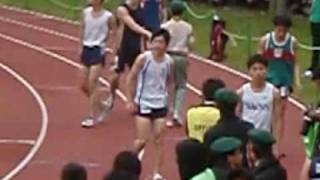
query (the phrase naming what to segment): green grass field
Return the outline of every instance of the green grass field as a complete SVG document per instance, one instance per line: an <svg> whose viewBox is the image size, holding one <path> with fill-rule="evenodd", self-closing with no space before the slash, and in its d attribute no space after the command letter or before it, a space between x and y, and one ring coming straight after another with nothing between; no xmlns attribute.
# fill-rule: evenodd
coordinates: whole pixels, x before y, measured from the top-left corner
<svg viewBox="0 0 320 180"><path fill-rule="evenodd" d="M272 16L265 13L266 12L249 10L242 8L215 8L206 4L202 4L191 2L189 4L196 14L205 14L210 11L214 10L218 14L227 21L227 31L246 36L250 33L253 36L261 36L272 29ZM39 11L54 15L76 20L79 16L79 11L60 7L55 2L62 2L71 7L80 7L84 5L85 0L0 0L0 4L6 4ZM229 42L227 49L228 59L227 64L234 68L246 72L246 61L250 51L251 54L256 51L257 42L237 41L238 45L235 47ZM195 35L197 40L195 46L196 53L206 57L209 52L209 42L208 42L211 23L211 17L204 19L197 19L193 17L187 12L184 17L194 26ZM293 19L294 25L291 32L296 36L299 41L305 44L310 44L311 38L309 31L309 23L307 18L295 16ZM307 80L303 80L304 89L296 92L295 95L306 102L312 102L316 93L316 89L312 87L311 83ZM310 51L299 49L298 56L298 60L301 66L301 73L309 64L311 55ZM110 10L113 11L118 4L122 2L122 0L106 0L105 7Z"/></svg>

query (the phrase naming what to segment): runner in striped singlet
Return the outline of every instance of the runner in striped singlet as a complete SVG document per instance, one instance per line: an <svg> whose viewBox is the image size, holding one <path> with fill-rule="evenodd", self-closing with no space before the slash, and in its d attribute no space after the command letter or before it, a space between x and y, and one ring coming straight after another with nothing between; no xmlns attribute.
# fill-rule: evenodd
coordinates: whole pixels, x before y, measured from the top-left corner
<svg viewBox="0 0 320 180"><path fill-rule="evenodd" d="M162 155L162 144L161 140L165 127L165 118L168 112L169 97L169 85L170 81L173 81L173 74L172 72L174 63L170 56L166 53L170 38L170 33L162 29L152 35L151 42L151 50L140 54L136 60L128 76L127 93L128 100L127 107L130 112L135 114L136 119L137 137L134 143L135 152L140 153L144 148L150 137L150 132L152 132L156 153L153 180L161 180L164 178L160 174Z"/></svg>

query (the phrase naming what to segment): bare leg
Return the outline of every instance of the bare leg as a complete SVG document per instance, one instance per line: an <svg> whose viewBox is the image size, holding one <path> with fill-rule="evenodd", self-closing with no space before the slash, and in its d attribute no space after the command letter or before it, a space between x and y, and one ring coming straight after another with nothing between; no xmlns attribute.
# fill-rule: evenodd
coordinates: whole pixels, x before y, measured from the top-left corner
<svg viewBox="0 0 320 180"><path fill-rule="evenodd" d="M79 72L80 82L79 82L82 92L87 96L89 96L88 83L89 69L85 67L82 67Z"/></svg>
<svg viewBox="0 0 320 180"><path fill-rule="evenodd" d="M163 155L162 150L163 143L162 141L162 137L165 131L165 119L163 118L159 118L154 120L153 129L154 139L155 153L156 153L154 169L155 173L159 173L161 169Z"/></svg>
<svg viewBox="0 0 320 180"><path fill-rule="evenodd" d="M300 180L307 180L311 179L309 177L309 172L311 164L311 161L307 158L306 158L302 168L300 176Z"/></svg>
<svg viewBox="0 0 320 180"><path fill-rule="evenodd" d="M134 152L136 152L138 154L145 146L149 139L150 134L152 126L150 119L144 117L138 116L136 116L136 130L137 136L135 141L134 142Z"/></svg>
<svg viewBox="0 0 320 180"><path fill-rule="evenodd" d="M99 105L98 107L99 101L98 97L99 93L99 88L98 90L99 85L98 78L100 77L102 69L102 66L100 65L95 65L90 67L88 79L88 87L89 97L90 111L89 113L91 117L95 117L95 116L98 112L98 111Z"/></svg>

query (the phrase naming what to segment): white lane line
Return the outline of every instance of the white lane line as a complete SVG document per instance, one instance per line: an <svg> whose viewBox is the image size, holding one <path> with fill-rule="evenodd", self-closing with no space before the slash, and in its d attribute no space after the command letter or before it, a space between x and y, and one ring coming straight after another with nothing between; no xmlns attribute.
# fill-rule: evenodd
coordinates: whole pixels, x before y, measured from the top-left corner
<svg viewBox="0 0 320 180"><path fill-rule="evenodd" d="M29 145L35 145L36 141L37 140L22 139L0 139L0 144L14 144Z"/></svg>
<svg viewBox="0 0 320 180"><path fill-rule="evenodd" d="M57 21L58 22L66 23L76 25L80 24L76 21L72 21L64 18L60 18L55 16L48 15L34 11L28 10L26 10L19 8L8 6L2 5L1 7L8 10L15 11L21 13L32 15ZM216 63L204 58L194 54L191 57L196 60L210 65L211 66L218 68L224 71L238 76L246 80L250 79L248 75L239 71L222 64ZM291 103L300 109L304 111L306 108L304 104L299 102L299 101L291 97L290 96L289 100ZM192 87L192 84L191 86L188 87Z"/></svg>
<svg viewBox="0 0 320 180"><path fill-rule="evenodd" d="M8 172L2 179L3 180L7 180L11 179L16 176L19 172L25 168L27 164L31 161L38 151L43 143L47 133L48 123L48 111L45 103L42 97L41 96L29 82L15 71L8 66L0 62L0 68L1 68L5 71L11 75L24 86L25 86L37 102L39 106L41 113L41 127L39 135L34 143L34 145L29 152L25 158L13 169Z"/></svg>
<svg viewBox="0 0 320 180"><path fill-rule="evenodd" d="M37 51L46 55L54 58L62 62L71 66L80 69L84 67L72 60L53 52L46 50L45 49L35 45L10 36L0 33L0 38L1 38L19 45L24 46L33 50ZM121 91L117 90L117 94L123 101L127 101L127 99L126 97ZM111 85L103 78L99 78L99 81L103 84L109 87Z"/></svg>
<svg viewBox="0 0 320 180"><path fill-rule="evenodd" d="M37 31L45 33L52 35L69 40L76 42L79 42L79 40L77 37L63 33L49 29L31 24L30 23L26 23L24 22L11 19L2 17L0 15L0 21L13 24L27 28ZM194 86L189 83L187 83L187 88L196 94L200 96L202 95L202 92ZM51 49L43 48L49 50ZM62 48L61 50L63 50Z"/></svg>

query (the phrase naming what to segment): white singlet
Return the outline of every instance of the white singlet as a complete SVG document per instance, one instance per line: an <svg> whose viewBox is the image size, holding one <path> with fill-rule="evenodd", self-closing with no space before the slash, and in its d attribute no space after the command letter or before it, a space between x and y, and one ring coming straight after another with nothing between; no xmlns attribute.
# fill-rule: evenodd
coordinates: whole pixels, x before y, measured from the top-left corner
<svg viewBox="0 0 320 180"><path fill-rule="evenodd" d="M83 45L89 47L98 46L102 48L103 49L105 49L105 42L109 30L108 26L108 22L110 18L112 15L112 13L106 10L102 10L100 16L98 17L94 17L92 13L93 13L93 8L91 7L87 7L89 8L84 9L83 13L84 19L84 24L83 41Z"/></svg>
<svg viewBox="0 0 320 180"><path fill-rule="evenodd" d="M254 92L252 88L250 83L247 83L242 86L240 90L242 95L241 100L241 115L242 119L253 124L257 129L265 130L269 132L271 132L271 127L273 111L274 91L274 86L267 82L265 87L262 91L258 92Z"/></svg>

